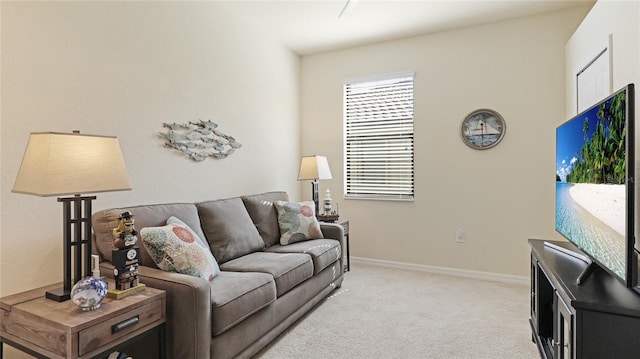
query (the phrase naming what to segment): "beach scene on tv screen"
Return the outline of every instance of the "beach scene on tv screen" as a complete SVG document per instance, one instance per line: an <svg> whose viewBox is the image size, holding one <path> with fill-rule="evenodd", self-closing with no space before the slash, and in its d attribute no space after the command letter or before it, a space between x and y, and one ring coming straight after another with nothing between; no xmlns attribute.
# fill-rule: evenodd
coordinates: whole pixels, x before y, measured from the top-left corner
<svg viewBox="0 0 640 359"><path fill-rule="evenodd" d="M626 191L625 187L626 175L626 161L625 92L621 92L605 102L592 108L559 127L556 134L556 230L622 279L625 280L625 245Z"/></svg>

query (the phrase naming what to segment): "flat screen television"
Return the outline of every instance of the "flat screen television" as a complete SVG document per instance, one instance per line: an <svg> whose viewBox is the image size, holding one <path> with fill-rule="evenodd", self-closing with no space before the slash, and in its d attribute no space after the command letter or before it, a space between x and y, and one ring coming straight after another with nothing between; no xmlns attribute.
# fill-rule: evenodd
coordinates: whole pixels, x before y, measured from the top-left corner
<svg viewBox="0 0 640 359"><path fill-rule="evenodd" d="M635 223L634 118L634 85L629 84L558 127L556 131L556 188L555 229L585 253L598 265L631 288L638 285L638 252L635 246L634 227Z"/></svg>

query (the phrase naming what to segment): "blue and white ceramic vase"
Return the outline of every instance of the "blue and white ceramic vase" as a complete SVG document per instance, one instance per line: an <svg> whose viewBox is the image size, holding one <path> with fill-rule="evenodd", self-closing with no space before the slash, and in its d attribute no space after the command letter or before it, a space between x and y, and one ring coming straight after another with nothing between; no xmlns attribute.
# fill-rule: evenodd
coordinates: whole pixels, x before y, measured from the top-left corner
<svg viewBox="0 0 640 359"><path fill-rule="evenodd" d="M71 301L78 306L84 311L96 310L100 305L102 301L106 297L107 291L107 285L106 281L98 277L88 276L77 282L73 287L71 293Z"/></svg>

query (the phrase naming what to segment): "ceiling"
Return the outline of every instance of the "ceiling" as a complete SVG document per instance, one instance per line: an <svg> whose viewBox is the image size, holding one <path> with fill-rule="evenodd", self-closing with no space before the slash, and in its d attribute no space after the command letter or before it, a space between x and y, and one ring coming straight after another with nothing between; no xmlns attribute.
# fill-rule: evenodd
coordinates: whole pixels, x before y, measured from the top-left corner
<svg viewBox="0 0 640 359"><path fill-rule="evenodd" d="M497 1L483 0L416 0L412 1L396 0L377 1L369 0L349 0L350 7L338 18L348 0L248 1L235 1L220 1L219 3L246 21L248 25L256 27L299 55L306 55L401 38L453 29L584 5L592 5L596 0L501 0Z"/></svg>

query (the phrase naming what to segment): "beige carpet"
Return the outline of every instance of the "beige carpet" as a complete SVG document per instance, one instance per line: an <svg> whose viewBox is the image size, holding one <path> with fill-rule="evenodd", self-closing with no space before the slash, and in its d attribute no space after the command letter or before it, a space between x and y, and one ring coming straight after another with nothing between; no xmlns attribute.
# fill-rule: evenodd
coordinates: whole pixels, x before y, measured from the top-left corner
<svg viewBox="0 0 640 359"><path fill-rule="evenodd" d="M531 334L528 321L530 296L528 285L509 284L413 271L394 269L364 264L352 264L352 271L345 274L345 281L341 287L256 356L261 359L320 358L467 358L479 359L500 358L516 359L539 358L535 344L531 340Z"/></svg>

